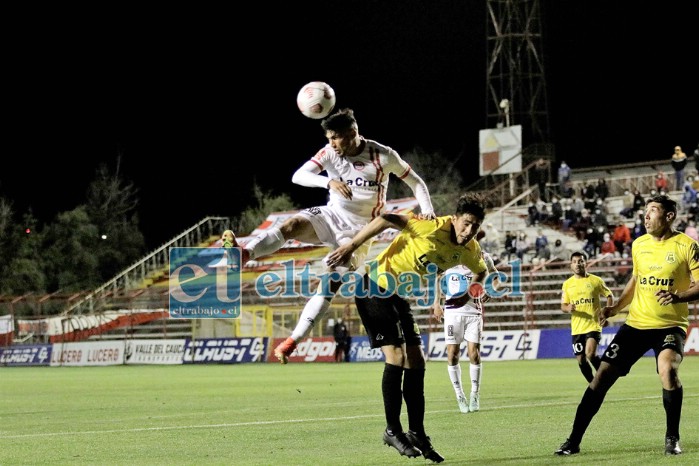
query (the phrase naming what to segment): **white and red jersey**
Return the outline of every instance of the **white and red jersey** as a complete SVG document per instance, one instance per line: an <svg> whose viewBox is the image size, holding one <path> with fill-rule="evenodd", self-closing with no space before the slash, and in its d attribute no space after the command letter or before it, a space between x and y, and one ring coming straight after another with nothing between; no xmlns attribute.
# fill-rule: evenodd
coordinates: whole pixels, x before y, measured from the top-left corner
<svg viewBox="0 0 699 466"><path fill-rule="evenodd" d="M328 205L349 224L364 225L382 213L385 208L389 176L392 173L412 187L418 184L424 185L421 179L415 175L408 163L402 159L396 151L389 147L372 140L365 139L365 145L363 151L357 155L350 157L342 157L328 144L315 155L305 166L312 162L320 171L326 171L329 178L345 182L352 191L352 199L346 199L334 191L330 189ZM420 203L421 211L433 211L427 195L428 203Z"/></svg>
<svg viewBox="0 0 699 466"><path fill-rule="evenodd" d="M443 273L446 281L446 286L443 288L445 299L444 313L453 313L461 315L482 315L482 305L473 305L473 301L462 306L450 306L448 303L449 299L461 297L467 294L469 286L473 279L474 273L465 265L459 264L450 268ZM489 273L494 270L493 260L487 252L483 251L482 256L488 268Z"/></svg>

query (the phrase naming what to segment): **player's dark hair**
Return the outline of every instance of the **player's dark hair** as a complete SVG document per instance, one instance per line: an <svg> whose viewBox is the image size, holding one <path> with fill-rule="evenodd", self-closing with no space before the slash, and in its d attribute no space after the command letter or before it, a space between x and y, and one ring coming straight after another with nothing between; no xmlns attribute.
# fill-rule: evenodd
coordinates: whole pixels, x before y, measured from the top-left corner
<svg viewBox="0 0 699 466"><path fill-rule="evenodd" d="M677 202L664 193L660 195L651 196L651 197L647 199L645 205L648 206L648 204L652 202L661 204L665 212L671 212L675 214L677 213Z"/></svg>
<svg viewBox="0 0 699 466"><path fill-rule="evenodd" d="M578 257L582 257L586 262L588 258L586 253L583 251L576 251L571 254L570 259L571 260L575 257L580 256Z"/></svg>
<svg viewBox="0 0 699 466"><path fill-rule="evenodd" d="M479 193L468 193L461 196L457 202L456 215L471 214L473 215L482 221L485 216L485 199L483 195Z"/></svg>
<svg viewBox="0 0 699 466"><path fill-rule="evenodd" d="M332 131L336 133L340 133L353 128L357 128L357 122L355 118L353 110L348 108L345 108L337 112L322 120L321 125L324 131Z"/></svg>

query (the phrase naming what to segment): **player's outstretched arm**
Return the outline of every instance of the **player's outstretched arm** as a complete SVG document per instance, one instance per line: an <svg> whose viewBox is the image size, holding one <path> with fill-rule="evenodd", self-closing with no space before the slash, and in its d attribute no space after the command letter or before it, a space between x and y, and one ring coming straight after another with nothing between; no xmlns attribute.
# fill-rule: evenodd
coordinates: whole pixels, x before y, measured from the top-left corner
<svg viewBox="0 0 699 466"><path fill-rule="evenodd" d="M328 255L326 261L329 267L333 267L348 260L353 252L369 239L389 228L395 228L401 230L406 226L410 216L389 213L385 213L375 218L371 222L366 225L348 242L338 247Z"/></svg>
<svg viewBox="0 0 699 466"><path fill-rule="evenodd" d="M420 211L419 218L422 219L428 220L436 218L432 204L430 195L426 183L411 169L406 176L402 180L411 188L420 207Z"/></svg>

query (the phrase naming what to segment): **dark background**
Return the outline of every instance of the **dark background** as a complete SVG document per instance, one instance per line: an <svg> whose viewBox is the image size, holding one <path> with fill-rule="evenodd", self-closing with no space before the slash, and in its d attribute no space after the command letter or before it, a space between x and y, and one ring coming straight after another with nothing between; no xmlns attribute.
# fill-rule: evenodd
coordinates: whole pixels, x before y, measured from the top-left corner
<svg viewBox="0 0 699 466"><path fill-rule="evenodd" d="M291 174L326 143L319 121L303 117L295 106L296 93L307 81L326 80L337 92L337 108L354 108L362 134L405 153L416 147L454 159L467 182L478 177L478 131L485 128L486 49L486 0L360 0L344 2L310 0L301 2L260 2L224 7L182 5L181 9L128 9L122 6L31 11L9 15L4 57L5 123L0 195L12 200L18 214L30 209L41 221L50 222L58 212L72 209L85 200L86 189L101 162L115 169L120 158L119 174L139 189L141 225L149 247L156 247L208 215L235 216L249 204L252 182L277 193L287 192L302 207L325 202L325 191L292 185ZM552 141L556 144L557 161L566 160L572 168L670 158L676 144L690 156L699 140L696 58L698 54L697 9L693 2L565 1L542 0L543 42Z"/></svg>

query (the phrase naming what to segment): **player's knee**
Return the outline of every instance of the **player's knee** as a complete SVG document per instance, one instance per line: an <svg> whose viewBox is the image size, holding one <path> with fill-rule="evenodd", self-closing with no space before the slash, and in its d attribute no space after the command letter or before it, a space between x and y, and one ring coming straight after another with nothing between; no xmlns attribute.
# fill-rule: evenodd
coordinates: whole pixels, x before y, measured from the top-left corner
<svg viewBox="0 0 699 466"><path fill-rule="evenodd" d="M284 222L279 228L280 231L286 240L291 239L297 237L303 230L305 226L309 223L308 220L302 217L291 217Z"/></svg>

